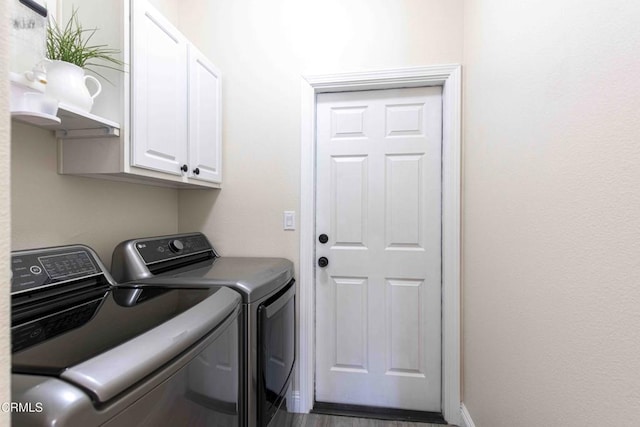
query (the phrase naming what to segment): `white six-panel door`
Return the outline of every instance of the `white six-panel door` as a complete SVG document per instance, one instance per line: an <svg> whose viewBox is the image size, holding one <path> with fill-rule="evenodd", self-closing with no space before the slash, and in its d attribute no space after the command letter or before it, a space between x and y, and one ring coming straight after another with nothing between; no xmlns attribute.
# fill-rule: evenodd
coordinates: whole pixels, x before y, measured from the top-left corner
<svg viewBox="0 0 640 427"><path fill-rule="evenodd" d="M402 89L319 94L317 101L316 256L328 258L329 264L324 268L316 266L316 401L428 411L441 411L441 203L442 95L440 87ZM319 234L326 234L329 240L324 244L318 240Z"/></svg>

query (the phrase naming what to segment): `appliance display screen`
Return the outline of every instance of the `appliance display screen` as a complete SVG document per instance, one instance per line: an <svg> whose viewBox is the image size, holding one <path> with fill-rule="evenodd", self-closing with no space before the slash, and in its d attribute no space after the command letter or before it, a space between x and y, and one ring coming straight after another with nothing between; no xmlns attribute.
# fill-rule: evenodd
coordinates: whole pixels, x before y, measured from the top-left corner
<svg viewBox="0 0 640 427"><path fill-rule="evenodd" d="M73 250L67 249L48 251L44 254L36 251L12 255L12 271L11 290L12 294L28 291L66 281L102 273L97 263L91 254L86 250L79 248Z"/></svg>
<svg viewBox="0 0 640 427"><path fill-rule="evenodd" d="M87 253L79 250L78 252L68 253L58 255L46 256L38 258L50 278L54 280L64 278L67 280L76 276L88 275L97 273L97 268Z"/></svg>

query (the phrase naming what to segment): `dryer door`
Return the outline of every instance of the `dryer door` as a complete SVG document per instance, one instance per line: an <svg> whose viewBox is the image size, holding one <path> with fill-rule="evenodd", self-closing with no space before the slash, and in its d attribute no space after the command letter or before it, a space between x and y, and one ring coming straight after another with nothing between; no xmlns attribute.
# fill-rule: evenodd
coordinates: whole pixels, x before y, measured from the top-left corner
<svg viewBox="0 0 640 427"><path fill-rule="evenodd" d="M258 426L267 426L280 406L285 397L295 362L295 281L291 280L283 290L258 307L258 344L259 348L258 375L259 380L258 401Z"/></svg>

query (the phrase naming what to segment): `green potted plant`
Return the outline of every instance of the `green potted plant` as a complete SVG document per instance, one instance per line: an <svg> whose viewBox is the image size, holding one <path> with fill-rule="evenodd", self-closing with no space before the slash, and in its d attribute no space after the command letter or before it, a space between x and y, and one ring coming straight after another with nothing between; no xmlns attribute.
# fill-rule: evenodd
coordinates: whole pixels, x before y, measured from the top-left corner
<svg viewBox="0 0 640 427"><path fill-rule="evenodd" d="M87 29L83 28L78 17L77 9L73 9L70 18L64 27L60 27L54 19L50 21L47 30L46 52L48 61L47 66L47 95L63 103L80 109L87 112L91 110L95 98L101 91L101 84L95 77L85 74L85 69L89 69L95 73L102 76L95 71L94 67L104 67L122 71L123 62L115 57L121 51L110 48L106 45L91 45L90 42L98 28ZM86 85L86 80L91 80L96 86L95 92L91 94Z"/></svg>

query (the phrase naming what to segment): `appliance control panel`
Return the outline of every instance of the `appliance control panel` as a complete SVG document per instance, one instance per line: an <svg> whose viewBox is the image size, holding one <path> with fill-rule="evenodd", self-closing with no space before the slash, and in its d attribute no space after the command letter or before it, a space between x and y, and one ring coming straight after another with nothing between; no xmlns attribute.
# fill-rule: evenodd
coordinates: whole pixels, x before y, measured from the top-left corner
<svg viewBox="0 0 640 427"><path fill-rule="evenodd" d="M201 234L193 234L191 235L183 235L167 236L160 238L137 240L135 244L136 249L146 264L169 260L175 258L208 251L212 251L212 247L206 237Z"/></svg>
<svg viewBox="0 0 640 427"><path fill-rule="evenodd" d="M95 275L102 272L98 264L91 253L83 247L67 247L65 248L18 252L12 253L12 259L11 264L12 270L11 293L19 293L37 288L71 280L79 279L83 277Z"/></svg>

